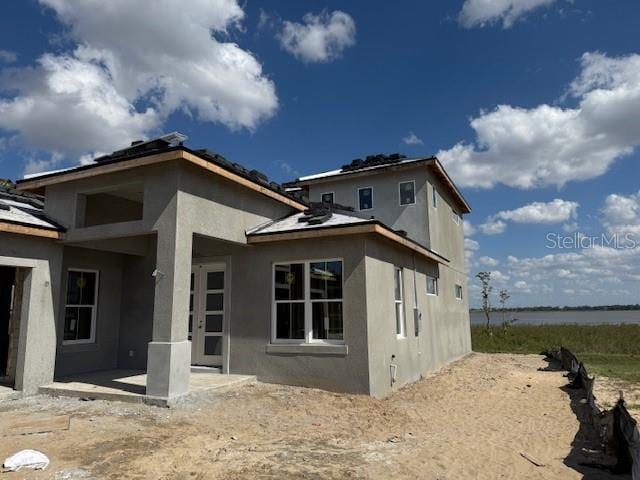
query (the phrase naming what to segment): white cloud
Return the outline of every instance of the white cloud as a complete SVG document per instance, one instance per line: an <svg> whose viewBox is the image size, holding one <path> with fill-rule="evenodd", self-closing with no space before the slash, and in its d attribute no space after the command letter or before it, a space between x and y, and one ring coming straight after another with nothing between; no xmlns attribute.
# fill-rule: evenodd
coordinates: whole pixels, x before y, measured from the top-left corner
<svg viewBox="0 0 640 480"><path fill-rule="evenodd" d="M496 259L489 256L483 256L478 259L478 263L484 266L494 267L498 265L500 262Z"/></svg>
<svg viewBox="0 0 640 480"><path fill-rule="evenodd" d="M412 130L407 136L402 139L402 142L406 145L423 145L423 140L416 135Z"/></svg>
<svg viewBox="0 0 640 480"><path fill-rule="evenodd" d="M525 224L552 224L565 222L571 219L575 219L577 215L577 209L580 205L576 202L568 201L560 199L555 199L550 202L534 202L513 210L508 210L499 212L493 217L495 218L516 223Z"/></svg>
<svg viewBox="0 0 640 480"><path fill-rule="evenodd" d="M463 220L463 228L465 236L473 236L476 232L476 230L474 226L467 220Z"/></svg>
<svg viewBox="0 0 640 480"><path fill-rule="evenodd" d="M42 4L54 10L58 18L68 29L69 38L77 44L71 52L42 55L35 67L16 70L3 87L19 91L13 98L0 100L0 129L20 133L29 148L78 155L122 147L130 141L157 132L170 114L181 111L202 121L219 123L234 129L245 128L252 129L275 113L278 103L273 82L264 75L260 64L253 55L236 44L218 40L239 27L245 13L235 0L196 0L184 3L178 0L103 1L39 0Z"/></svg>
<svg viewBox="0 0 640 480"><path fill-rule="evenodd" d="M470 269L474 264L473 258L476 251L478 251L479 247L480 246L478 242L474 240L469 238L464 238L465 261L467 269Z"/></svg>
<svg viewBox="0 0 640 480"><path fill-rule="evenodd" d="M483 234L488 235L496 235L501 234L505 231L507 226L506 222L499 220L493 219L489 219L484 223L479 225L478 227Z"/></svg>
<svg viewBox="0 0 640 480"><path fill-rule="evenodd" d="M586 180L600 176L620 157L631 153L640 143L640 54L614 58L598 53L585 53L581 60L581 73L571 84L567 96L578 100L576 108L566 108L544 104L530 109L502 105L471 120L471 126L476 132L476 143L459 143L449 150L439 152L438 156L457 183L465 187L491 188L499 183L518 188L531 188L555 185L560 187L570 181Z"/></svg>
<svg viewBox="0 0 640 480"><path fill-rule="evenodd" d="M344 12L337 10L332 12L323 11L318 14L308 13L303 16L303 23L285 21L282 30L278 35L282 48L304 62L329 62L340 57L346 48L355 45L356 29L355 23L351 16Z"/></svg>
<svg viewBox="0 0 640 480"><path fill-rule="evenodd" d="M504 29L509 29L520 18L524 15L532 11L544 7L548 7L556 1L554 0L466 0L458 17L459 23L467 28L490 25L501 21Z"/></svg>
<svg viewBox="0 0 640 480"><path fill-rule="evenodd" d="M633 240L640 244L640 192L626 196L618 194L611 194L606 197L604 204L601 210L602 218L602 224L609 235L618 235L624 244L626 240ZM625 239L625 234L630 237Z"/></svg>
<svg viewBox="0 0 640 480"><path fill-rule="evenodd" d="M510 276L498 270L490 271L491 275L491 281L492 281L498 284L504 284L510 280Z"/></svg>
<svg viewBox="0 0 640 480"><path fill-rule="evenodd" d="M11 63L16 62L17 58L17 54L15 52L6 50L0 49L0 62L9 63Z"/></svg>
<svg viewBox="0 0 640 480"><path fill-rule="evenodd" d="M531 288L527 283L526 281L521 280L514 282L513 288L521 293L529 293L531 292Z"/></svg>

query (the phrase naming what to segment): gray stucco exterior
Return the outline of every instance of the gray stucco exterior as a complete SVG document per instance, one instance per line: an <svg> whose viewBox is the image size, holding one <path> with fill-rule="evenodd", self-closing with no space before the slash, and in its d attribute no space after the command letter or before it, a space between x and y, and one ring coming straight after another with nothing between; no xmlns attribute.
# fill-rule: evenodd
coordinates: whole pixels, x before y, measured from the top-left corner
<svg viewBox="0 0 640 480"><path fill-rule="evenodd" d="M147 369L147 396L169 400L186 393L192 356L188 325L191 271L216 262L226 266L225 304L226 320L222 343L222 373L255 374L260 381L306 386L381 397L471 351L465 276L462 226L452 221L452 203L443 188L437 210L430 207L430 185L440 185L428 170L404 171L387 177L376 175L358 181L364 186L374 186L375 216L395 229L408 231L410 238L450 259L441 263L374 233L325 235L314 238L295 238L255 244L249 242L246 231L299 211L303 207L288 203L265 191L203 169L197 165L179 159L92 175L79 176L45 185L45 213L67 230L60 241L0 232L0 265L17 265L32 269L25 295L29 310L22 315L20 335L22 360L15 387L30 393L57 377L108 369ZM342 259L344 280L342 307L344 338L343 343L283 344L272 341L273 263L324 259ZM94 342L70 345L62 342L68 269L84 269L99 272L96 327ZM395 332L394 267L403 267L406 336L399 339ZM310 191L311 198L329 190L336 192L336 203L348 203L356 198L358 184L337 183L328 190L322 185ZM408 180L416 181L416 205L399 207L397 182ZM114 204L105 201L113 190L142 191L141 198L125 199ZM426 295L426 273L439 279L438 296ZM112 211L112 207L127 208L139 209L132 218ZM414 324L414 307L422 314L422 329L417 331ZM463 300L454 297L454 284L463 285ZM33 348L40 352L37 360L29 355Z"/></svg>

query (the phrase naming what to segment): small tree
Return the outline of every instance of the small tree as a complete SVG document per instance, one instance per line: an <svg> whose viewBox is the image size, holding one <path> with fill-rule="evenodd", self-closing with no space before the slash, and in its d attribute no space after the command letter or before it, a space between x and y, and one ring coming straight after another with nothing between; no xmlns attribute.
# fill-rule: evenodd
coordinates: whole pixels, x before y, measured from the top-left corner
<svg viewBox="0 0 640 480"><path fill-rule="evenodd" d="M501 289L499 293L499 300L501 307L502 319L502 323L503 331L504 335L507 335L508 329L510 322L506 321L505 317L506 311L506 304L511 296L506 289Z"/></svg>
<svg viewBox="0 0 640 480"><path fill-rule="evenodd" d="M490 324L491 302L490 296L493 288L491 285L491 272L480 272L475 275L480 280L481 286L482 309L486 319L486 326L487 330L490 330Z"/></svg>
<svg viewBox="0 0 640 480"><path fill-rule="evenodd" d="M499 293L499 301L501 305L502 319L503 324L505 322L506 304L508 300L509 300L511 296L506 289L501 289Z"/></svg>

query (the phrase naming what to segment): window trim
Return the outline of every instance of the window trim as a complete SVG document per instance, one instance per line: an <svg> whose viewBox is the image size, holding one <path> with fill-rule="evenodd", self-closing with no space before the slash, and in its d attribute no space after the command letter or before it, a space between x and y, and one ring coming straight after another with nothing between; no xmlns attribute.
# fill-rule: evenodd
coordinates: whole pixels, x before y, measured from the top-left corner
<svg viewBox="0 0 640 480"><path fill-rule="evenodd" d="M435 209L437 209L438 203L438 195L437 190L434 184L432 183L430 184L432 189L431 196L431 206Z"/></svg>
<svg viewBox="0 0 640 480"><path fill-rule="evenodd" d="M357 201L358 211L364 211L373 210L374 208L374 191L373 187L369 186L365 187L359 187L357 190ZM360 208L360 191L365 190L370 188L371 192L371 208L363 209Z"/></svg>
<svg viewBox="0 0 640 480"><path fill-rule="evenodd" d="M430 275L426 275L426 295L431 296L437 297L438 295L438 277L437 277ZM430 293L428 289L429 281L429 279L433 279L435 288L435 293Z"/></svg>
<svg viewBox="0 0 640 480"><path fill-rule="evenodd" d="M459 226L462 222L462 218L460 214L454 210L452 208L452 218L455 224Z"/></svg>
<svg viewBox="0 0 640 480"><path fill-rule="evenodd" d="M406 318L404 300L404 271L403 267L394 266L394 311L395 329L397 339L403 339L407 337L406 332ZM400 274L399 288L400 292L400 299L395 299L395 282L397 277L398 271ZM397 314L397 309L398 304L400 307L400 315L401 317L400 326L401 328L399 333L398 328L397 318L395 318Z"/></svg>
<svg viewBox="0 0 640 480"><path fill-rule="evenodd" d="M416 205L417 198L416 197L416 189L415 180L408 180L406 181L402 181L398 182L399 207L400 205L401 207L408 206ZM402 201L402 193L401 185L409 183L413 184L413 202L411 203L407 203L403 204Z"/></svg>
<svg viewBox="0 0 640 480"><path fill-rule="evenodd" d="M292 345L307 346L330 345L345 345L344 310L345 294L344 285L345 281L344 274L344 258L326 258L303 260L292 260L272 262L271 307L271 332L270 339L272 345ZM339 260L342 264L342 299L311 299L310 283L310 264L320 262L335 262ZM314 302L341 302L343 305L343 336L342 340L330 339L316 339L312 338L313 329L312 306ZM290 265L293 264L303 264L304 278L304 293L305 298L302 300L275 300L276 265ZM305 325L305 334L303 339L282 339L276 337L277 331L277 303L300 303L304 304Z"/></svg>
<svg viewBox="0 0 640 480"><path fill-rule="evenodd" d="M326 202L323 202L323 196L329 194L331 194L332 198L332 204L335 204L335 192L333 191L329 191L331 192L324 192L320 194L320 202L324 204Z"/></svg>
<svg viewBox="0 0 640 480"><path fill-rule="evenodd" d="M62 345L95 344L98 305L98 294L99 290L100 274L99 270L76 268L67 268L66 273L65 294L64 313L63 318L66 318L66 309L69 307L89 307L89 305L82 305L66 304L66 298L68 293L69 281L69 272L75 272L94 273L96 276L96 283L94 291L94 300L93 305L90 306L92 309L90 338L86 339L64 340L64 331L65 325L63 320L62 326L63 330L62 335Z"/></svg>
<svg viewBox="0 0 640 480"><path fill-rule="evenodd" d="M457 301L458 300L463 300L463 289L462 285L456 283L455 285L454 283L454 295ZM460 293L460 296L458 296L458 289Z"/></svg>

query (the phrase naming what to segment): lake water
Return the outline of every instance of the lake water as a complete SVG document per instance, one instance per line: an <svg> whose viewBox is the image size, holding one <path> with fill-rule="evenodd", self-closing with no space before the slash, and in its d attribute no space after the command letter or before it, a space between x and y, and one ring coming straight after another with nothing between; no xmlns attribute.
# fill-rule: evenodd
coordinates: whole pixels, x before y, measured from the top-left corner
<svg viewBox="0 0 640 480"><path fill-rule="evenodd" d="M588 325L603 324L640 324L640 311L636 310L634 311L565 311L531 312L532 311L506 313L506 318L516 318L519 320L514 324L532 324L536 325L545 324L584 324ZM485 324L486 322L483 312L471 312L470 316L472 325ZM502 320L502 316L501 312L492 312L491 317L491 323L496 326L501 324Z"/></svg>

